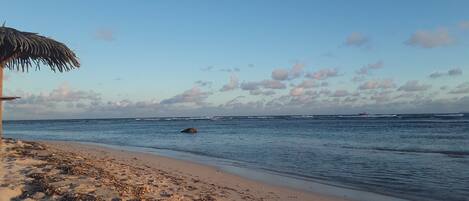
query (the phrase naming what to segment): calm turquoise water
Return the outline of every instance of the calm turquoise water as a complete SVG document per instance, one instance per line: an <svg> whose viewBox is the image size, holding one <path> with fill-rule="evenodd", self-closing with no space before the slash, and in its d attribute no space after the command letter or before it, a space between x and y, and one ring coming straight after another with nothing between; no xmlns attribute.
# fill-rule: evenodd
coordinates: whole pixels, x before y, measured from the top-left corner
<svg viewBox="0 0 469 201"><path fill-rule="evenodd" d="M237 166L264 170L307 180L318 180L362 190L415 200L469 200L469 115L452 117L428 115L371 116L367 118L352 116L281 116L247 117L179 118L105 119L95 120L51 120L29 121L8 121L4 124L5 136L22 139L65 140L102 143L107 144L170 150L230 160ZM178 131L187 127L195 127L199 129L199 133L195 135L183 134Z"/></svg>

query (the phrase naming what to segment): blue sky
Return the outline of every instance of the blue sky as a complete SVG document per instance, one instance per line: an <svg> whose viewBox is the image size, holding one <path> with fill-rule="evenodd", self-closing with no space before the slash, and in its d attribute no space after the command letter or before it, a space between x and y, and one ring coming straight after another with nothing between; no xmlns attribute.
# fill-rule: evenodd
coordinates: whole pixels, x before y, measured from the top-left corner
<svg viewBox="0 0 469 201"><path fill-rule="evenodd" d="M457 112L469 110L469 26L468 1L261 1L56 1L5 1L0 18L8 26L24 31L36 32L63 42L76 52L82 64L80 69L61 74L51 72L44 66L40 72L32 70L28 73L6 72L5 93L22 96L21 100L5 104L6 119L28 119L165 116L299 114L323 114L354 113L364 111L376 113L437 112Z"/></svg>

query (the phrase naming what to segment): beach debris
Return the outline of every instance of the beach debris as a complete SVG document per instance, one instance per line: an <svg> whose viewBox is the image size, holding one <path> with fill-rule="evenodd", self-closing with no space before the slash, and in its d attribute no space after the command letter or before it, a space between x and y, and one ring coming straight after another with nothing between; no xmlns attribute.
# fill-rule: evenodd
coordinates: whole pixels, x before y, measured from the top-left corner
<svg viewBox="0 0 469 201"><path fill-rule="evenodd" d="M165 197L171 197L172 195L172 193L167 191L164 191L164 190L160 192L160 196Z"/></svg>
<svg viewBox="0 0 469 201"><path fill-rule="evenodd" d="M115 201L128 200L142 201L161 200L196 200L201 201L230 200L228 195L234 195L248 201L258 201L265 200L264 197L255 196L250 192L243 189L234 189L197 178L184 176L176 173L154 168L142 168L136 164L140 162L133 160L134 156L128 157L129 163L117 160L111 160L107 157L92 156L77 152L64 151L59 148L33 142L4 139L4 144L8 147L6 155L1 162L12 161L35 161L24 169L18 171L24 174L22 179L24 186L22 194L11 200L50 200L91 201L111 200Z"/></svg>
<svg viewBox="0 0 469 201"><path fill-rule="evenodd" d="M182 130L181 129L181 133L189 133L194 134L198 132L196 128L187 128Z"/></svg>
<svg viewBox="0 0 469 201"><path fill-rule="evenodd" d="M38 200L44 198L46 196L45 193L41 192L37 192L33 194L32 197L34 199Z"/></svg>

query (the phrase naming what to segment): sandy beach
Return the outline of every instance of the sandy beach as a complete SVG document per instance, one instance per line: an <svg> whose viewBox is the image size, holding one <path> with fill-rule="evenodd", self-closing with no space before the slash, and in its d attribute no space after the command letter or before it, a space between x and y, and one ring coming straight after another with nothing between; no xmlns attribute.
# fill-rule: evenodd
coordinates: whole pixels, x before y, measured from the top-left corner
<svg viewBox="0 0 469 201"><path fill-rule="evenodd" d="M31 142L9 139L5 139L1 147L0 185L0 201L13 200L208 200L306 200L333 201L345 199L299 191L283 187L274 186L246 179L223 172L215 168L185 161L172 159L151 154L133 152L71 142Z"/></svg>

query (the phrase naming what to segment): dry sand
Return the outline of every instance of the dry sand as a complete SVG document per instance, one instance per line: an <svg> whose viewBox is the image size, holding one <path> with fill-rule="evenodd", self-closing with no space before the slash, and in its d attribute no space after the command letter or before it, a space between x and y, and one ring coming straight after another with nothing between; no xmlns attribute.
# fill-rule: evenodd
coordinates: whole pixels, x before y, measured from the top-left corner
<svg viewBox="0 0 469 201"><path fill-rule="evenodd" d="M273 186L258 182L249 180L223 172L211 167L149 154L125 151L84 144L68 142L25 142L6 138L1 146L0 185L0 201L7 200L197 200L201 201L220 200L270 200L287 201L296 200L305 201L310 200L327 201L346 200L338 198L304 192L282 187Z"/></svg>

